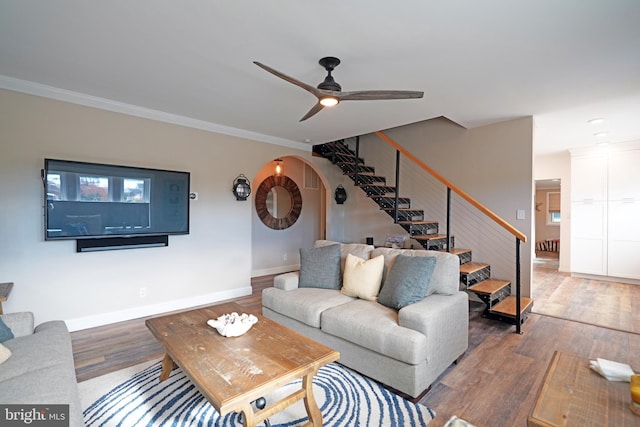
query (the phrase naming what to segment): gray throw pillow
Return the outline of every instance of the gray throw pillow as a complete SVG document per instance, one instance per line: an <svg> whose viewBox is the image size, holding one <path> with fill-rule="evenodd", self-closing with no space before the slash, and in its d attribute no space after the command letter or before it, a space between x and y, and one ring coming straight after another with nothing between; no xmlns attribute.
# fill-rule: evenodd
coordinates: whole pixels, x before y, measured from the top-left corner
<svg viewBox="0 0 640 427"><path fill-rule="evenodd" d="M301 265L299 283L299 288L316 288L337 289L341 289L341 249L339 244L314 248L300 249L300 259Z"/></svg>
<svg viewBox="0 0 640 427"><path fill-rule="evenodd" d="M436 262L436 257L415 257L403 255L399 255L396 259L389 273L379 294L378 302L388 307L396 309L400 309L408 305L421 301L425 297Z"/></svg>
<svg viewBox="0 0 640 427"><path fill-rule="evenodd" d="M0 343L1 343L14 338L14 335L10 328L5 324L1 317L0 318Z"/></svg>

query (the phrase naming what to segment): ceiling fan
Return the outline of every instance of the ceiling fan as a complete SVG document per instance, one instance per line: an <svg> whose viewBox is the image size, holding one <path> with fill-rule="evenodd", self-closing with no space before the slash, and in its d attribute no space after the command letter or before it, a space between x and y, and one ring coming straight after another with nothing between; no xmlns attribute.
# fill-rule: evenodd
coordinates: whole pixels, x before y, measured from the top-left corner
<svg viewBox="0 0 640 427"><path fill-rule="evenodd" d="M319 64L325 68L328 73L324 80L316 87L309 85L276 70L259 62L253 61L256 65L282 79L306 90L318 98L318 102L299 120L303 121L315 115L325 107L333 106L342 101L353 100L374 100L401 99L422 98L424 93L420 91L376 90L342 92L342 88L334 79L331 73L340 63L340 59L333 57L325 57L319 60Z"/></svg>

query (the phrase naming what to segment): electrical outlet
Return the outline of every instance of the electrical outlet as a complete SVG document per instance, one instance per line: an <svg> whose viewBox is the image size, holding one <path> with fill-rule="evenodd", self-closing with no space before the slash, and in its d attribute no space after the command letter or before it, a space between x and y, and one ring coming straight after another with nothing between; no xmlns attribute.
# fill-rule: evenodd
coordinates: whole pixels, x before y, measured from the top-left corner
<svg viewBox="0 0 640 427"><path fill-rule="evenodd" d="M525 218L525 210L517 210L517 215L516 219L519 220L524 220Z"/></svg>
<svg viewBox="0 0 640 427"><path fill-rule="evenodd" d="M287 261L288 257L287 253L284 253L283 256L283 260L286 261Z"/></svg>
<svg viewBox="0 0 640 427"><path fill-rule="evenodd" d="M147 288L145 287L141 287L139 290L139 297L142 298L146 298L147 294Z"/></svg>

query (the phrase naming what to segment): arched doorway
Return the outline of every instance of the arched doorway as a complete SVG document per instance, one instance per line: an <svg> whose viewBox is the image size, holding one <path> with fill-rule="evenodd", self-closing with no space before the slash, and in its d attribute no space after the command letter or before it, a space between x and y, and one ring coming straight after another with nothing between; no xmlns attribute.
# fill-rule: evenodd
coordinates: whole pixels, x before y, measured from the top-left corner
<svg viewBox="0 0 640 427"><path fill-rule="evenodd" d="M266 163L252 180L252 236L251 263L252 277L275 274L299 269L299 249L312 246L315 240L324 239L327 234L327 192L325 180L312 164L297 156L285 156ZM291 208L297 208L295 221L291 217L287 202L292 202L287 191L282 188L272 188L287 186L275 185L279 182L287 182L289 186L294 186L298 189L301 202L292 204ZM281 165L280 178L275 179L277 164ZM273 189L273 194L264 191Z"/></svg>

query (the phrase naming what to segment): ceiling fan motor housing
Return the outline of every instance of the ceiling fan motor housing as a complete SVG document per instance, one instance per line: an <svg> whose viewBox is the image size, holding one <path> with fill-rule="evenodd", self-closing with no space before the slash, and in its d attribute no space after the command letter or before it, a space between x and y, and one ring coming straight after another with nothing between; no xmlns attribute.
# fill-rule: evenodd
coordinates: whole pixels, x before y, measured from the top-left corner
<svg viewBox="0 0 640 427"><path fill-rule="evenodd" d="M337 91L341 91L341 85L336 82L331 75L331 73L340 63L340 59L333 57L324 57L319 60L319 64L325 68L328 73L323 82L318 85L317 88L323 90Z"/></svg>

